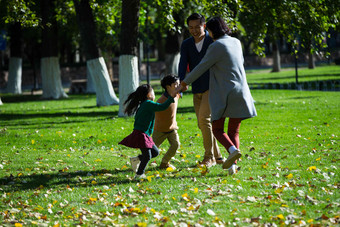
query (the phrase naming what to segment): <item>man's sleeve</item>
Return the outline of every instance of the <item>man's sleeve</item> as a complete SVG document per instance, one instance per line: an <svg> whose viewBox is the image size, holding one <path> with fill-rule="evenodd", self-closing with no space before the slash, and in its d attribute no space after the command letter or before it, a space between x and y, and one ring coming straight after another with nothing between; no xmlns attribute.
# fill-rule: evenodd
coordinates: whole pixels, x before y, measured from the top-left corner
<svg viewBox="0 0 340 227"><path fill-rule="evenodd" d="M184 42L182 42L180 54L180 59L178 69L178 75L180 79L180 81L184 80L186 73L188 65L188 52L186 46Z"/></svg>

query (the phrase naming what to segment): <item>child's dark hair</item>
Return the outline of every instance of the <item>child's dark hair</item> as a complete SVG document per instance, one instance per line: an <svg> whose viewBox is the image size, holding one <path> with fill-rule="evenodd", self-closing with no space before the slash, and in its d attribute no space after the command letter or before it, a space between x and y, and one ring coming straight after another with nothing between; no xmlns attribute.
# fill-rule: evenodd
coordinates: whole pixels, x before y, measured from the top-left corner
<svg viewBox="0 0 340 227"><path fill-rule="evenodd" d="M164 88L166 91L166 87L167 85L171 86L171 84L175 83L178 79L179 81L179 77L174 74L170 74L166 75L161 81L161 85L163 89Z"/></svg>
<svg viewBox="0 0 340 227"><path fill-rule="evenodd" d="M124 105L126 105L125 111L124 112L129 116L134 114L137 110L140 104L146 100L147 100L147 94L152 91L152 87L148 84L144 84L144 85L139 86L136 90L130 94L129 95L127 99L124 103Z"/></svg>
<svg viewBox="0 0 340 227"><path fill-rule="evenodd" d="M200 20L200 24L204 24L205 22L205 17L203 15L196 13L194 13L190 15L187 19L187 25L189 25L189 21L194 20Z"/></svg>
<svg viewBox="0 0 340 227"><path fill-rule="evenodd" d="M207 29L209 29L212 33L213 37L215 40L225 35L229 35L231 34L231 30L230 29L225 22L221 17L214 17L210 19L206 24Z"/></svg>

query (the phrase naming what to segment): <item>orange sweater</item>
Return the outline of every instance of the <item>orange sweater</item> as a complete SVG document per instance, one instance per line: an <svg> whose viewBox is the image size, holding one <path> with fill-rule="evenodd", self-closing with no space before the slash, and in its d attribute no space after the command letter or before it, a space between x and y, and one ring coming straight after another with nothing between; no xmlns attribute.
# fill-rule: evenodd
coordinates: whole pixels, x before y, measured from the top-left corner
<svg viewBox="0 0 340 227"><path fill-rule="evenodd" d="M155 112L155 121L154 130L161 132L169 132L173 130L178 129L177 125L176 116L178 101L178 99L180 95L178 94L176 98L174 98L174 103L171 103L169 107L166 110L158 112ZM167 98L164 93L163 93L161 97L156 101L159 103L164 103L167 99Z"/></svg>

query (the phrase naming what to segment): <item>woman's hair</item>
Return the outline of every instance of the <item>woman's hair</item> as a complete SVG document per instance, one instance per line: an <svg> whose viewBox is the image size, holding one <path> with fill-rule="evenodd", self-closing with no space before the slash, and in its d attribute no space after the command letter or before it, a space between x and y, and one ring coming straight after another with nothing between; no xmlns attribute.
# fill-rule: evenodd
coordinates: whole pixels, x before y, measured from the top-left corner
<svg viewBox="0 0 340 227"><path fill-rule="evenodd" d="M209 29L212 33L212 35L215 40L227 34L228 35L232 34L230 29L221 17L214 17L210 19L206 24L207 29Z"/></svg>
<svg viewBox="0 0 340 227"><path fill-rule="evenodd" d="M129 116L135 113L137 110L140 104L146 100L147 100L147 97L148 93L152 91L152 87L148 84L144 84L144 85L139 86L136 90L130 94L129 95L127 99L124 103L124 105L126 105L125 111L124 112Z"/></svg>
<svg viewBox="0 0 340 227"><path fill-rule="evenodd" d="M204 24L205 23L205 19L203 15L196 13L194 13L190 15L187 19L187 25L189 25L189 21L194 20L200 20L200 24Z"/></svg>
<svg viewBox="0 0 340 227"><path fill-rule="evenodd" d="M178 77L174 74L170 74L166 75L161 81L161 85L163 89L164 88L166 91L166 87L167 85L171 86L171 84L175 83L178 79L179 81L179 77Z"/></svg>

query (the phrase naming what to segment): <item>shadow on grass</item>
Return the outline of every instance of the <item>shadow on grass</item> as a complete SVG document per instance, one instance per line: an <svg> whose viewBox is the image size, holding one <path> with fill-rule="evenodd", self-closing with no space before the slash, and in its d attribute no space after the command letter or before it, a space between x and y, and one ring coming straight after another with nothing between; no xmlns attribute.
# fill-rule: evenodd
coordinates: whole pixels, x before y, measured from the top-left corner
<svg viewBox="0 0 340 227"><path fill-rule="evenodd" d="M15 113L16 114L7 113L9 114L3 113L0 116L0 122L7 121L5 126L16 126L23 125L21 126L36 125L43 125L62 124L79 123L91 121L101 121L109 119L118 115L118 111L107 112L103 111L97 112L88 112L82 113L70 112L48 113L39 113L29 114L21 113L23 114ZM38 122L33 120L40 118L47 118L43 120ZM81 117L86 119L79 120L71 118ZM66 118L66 117L71 119L60 120L60 118ZM18 120L23 120L24 122L18 123Z"/></svg>
<svg viewBox="0 0 340 227"><path fill-rule="evenodd" d="M38 101L44 102L49 101L54 102L52 101L71 100L81 100L88 99L92 97L95 97L95 95L86 94L82 95L69 95L69 98L53 99L45 99L40 95L13 95L8 94L1 96L2 102L5 103L14 103Z"/></svg>
<svg viewBox="0 0 340 227"><path fill-rule="evenodd" d="M120 185L129 184L136 181L132 180L134 173L129 169L123 169L125 170L117 169L113 170L101 169L102 170L83 171L67 172L69 171L60 170L56 173L47 174L49 173L42 174L14 176L12 174L7 177L0 178L0 186L4 192L8 192L30 190L38 189L42 187L46 188L65 187L69 188L80 187L88 187L108 185L113 185L111 184ZM194 172L183 173L179 176L176 175L180 172L185 171L189 168L198 168L196 163L192 165L177 169L175 172L167 173L171 176L162 178L167 180L192 179L198 177L213 178L226 176L226 172L222 171L216 174L212 174L208 171L205 175L200 175L200 170ZM164 171L157 167L155 168L150 167L146 170L157 171ZM127 174L132 177L126 177ZM149 175L153 175L151 172ZM146 179L145 182L149 182Z"/></svg>
<svg viewBox="0 0 340 227"><path fill-rule="evenodd" d="M39 174L27 176L24 175L20 176L15 176L11 175L8 177L0 178L0 184L1 188L5 191L30 190L39 188L41 185L46 188L47 187L51 187L51 188L62 185L67 185L71 187L90 187L96 185L124 184L132 182L126 178L121 178L117 177L119 173L132 173L130 169L122 170L114 170L100 169L102 170L85 171L81 171L69 172L60 169L58 173L44 174ZM94 185L93 181L97 182ZM81 179L87 177L83 180ZM3 186L7 185L7 187Z"/></svg>
<svg viewBox="0 0 340 227"><path fill-rule="evenodd" d="M178 113L195 113L194 107L192 106L188 107L178 107L177 112Z"/></svg>
<svg viewBox="0 0 340 227"><path fill-rule="evenodd" d="M92 121L94 116L95 117L112 116L117 116L118 112L119 111L102 111L94 112L96 111L90 112L79 112L81 113L67 111L69 112L46 113L28 113L30 114L22 113L2 113L0 116L0 121L3 120L11 120L22 119L27 120L25 119L43 118L47 118L66 117L87 117L91 118Z"/></svg>
<svg viewBox="0 0 340 227"><path fill-rule="evenodd" d="M312 99L319 98L319 96L300 96L298 97L292 97L288 99Z"/></svg>

